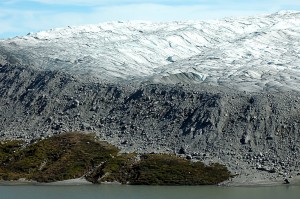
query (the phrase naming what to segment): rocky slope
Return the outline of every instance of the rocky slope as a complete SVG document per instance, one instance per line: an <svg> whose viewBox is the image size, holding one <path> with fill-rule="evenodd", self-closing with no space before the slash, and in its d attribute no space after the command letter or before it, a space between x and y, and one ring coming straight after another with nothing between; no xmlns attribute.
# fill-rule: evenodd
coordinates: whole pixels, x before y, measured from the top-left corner
<svg viewBox="0 0 300 199"><path fill-rule="evenodd" d="M59 133L78 130L96 133L98 137L118 146L124 151L141 153L148 152L162 152L183 154L195 159L225 163L234 172L247 175L257 172L274 176L297 175L299 171L299 134L300 124L299 120L300 100L300 94L295 92L275 93L248 93L221 88L186 85L164 85L156 84L134 85L123 85L103 84L85 81L78 77L58 72L40 71L29 67L6 65L0 68L1 77L0 94L1 113L0 122L2 139L11 138L20 138L28 140L49 136Z"/></svg>
<svg viewBox="0 0 300 199"><path fill-rule="evenodd" d="M234 19L210 22L186 23L149 25L116 23L97 26L75 28L61 29L38 33L23 37L0 41L0 127L1 139L17 138L30 140L70 131L95 132L99 138L120 147L122 151L143 153L148 152L178 153L196 160L215 161L226 164L232 171L241 175L235 179L241 181L270 180L281 179L299 174L300 95L299 90L299 44L300 32L296 26L300 20L298 12L282 12L267 16L242 19ZM170 38L192 34L189 40L185 38L174 46ZM257 48L257 44L271 46L269 51L264 51L265 47ZM198 38L205 33L206 43ZM274 40L274 33L282 36ZM250 59L244 58L249 53ZM143 54L146 59L139 59ZM165 31L164 27L170 28Z"/></svg>

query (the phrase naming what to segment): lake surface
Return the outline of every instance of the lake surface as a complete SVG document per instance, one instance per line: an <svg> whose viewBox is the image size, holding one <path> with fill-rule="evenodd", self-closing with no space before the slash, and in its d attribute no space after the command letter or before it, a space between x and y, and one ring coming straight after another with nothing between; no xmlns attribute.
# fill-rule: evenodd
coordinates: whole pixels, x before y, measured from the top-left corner
<svg viewBox="0 0 300 199"><path fill-rule="evenodd" d="M88 185L66 186L24 185L18 185L14 186L0 186L0 199L195 199L263 199L300 199L300 186L279 186L247 187L228 187L206 186L137 186L115 185Z"/></svg>

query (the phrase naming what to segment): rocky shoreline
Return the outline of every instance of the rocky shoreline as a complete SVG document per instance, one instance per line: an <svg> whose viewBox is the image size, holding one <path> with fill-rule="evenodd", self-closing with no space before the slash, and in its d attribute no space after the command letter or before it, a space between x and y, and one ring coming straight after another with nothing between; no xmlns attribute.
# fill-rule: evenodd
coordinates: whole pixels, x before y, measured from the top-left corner
<svg viewBox="0 0 300 199"><path fill-rule="evenodd" d="M57 186L59 185L64 186L71 185L69 186L80 185L90 185L94 184L88 181L84 178L79 178L62 181L59 181L51 183L41 183L36 181L24 179L20 178L22 179L17 180L7 181L0 180L0 185L3 186L10 186L27 185L40 185L38 186L47 185L53 185Z"/></svg>
<svg viewBox="0 0 300 199"><path fill-rule="evenodd" d="M224 183L220 183L216 186L227 186L232 187L230 186L238 187L242 187L263 186L289 186L287 185L296 186L294 185L299 186L300 184L300 177L296 177L291 179L289 184L285 183L283 179L271 180L265 180L257 179L253 181L248 181L247 178L242 178L240 179L236 178L231 179L233 180L222 182ZM85 185L94 185L94 184L88 181L83 177L79 178L67 180L48 183L43 183L30 180L22 179L10 181L0 181L0 185L5 186L10 186L27 185L52 186L50 185L59 186L64 186ZM111 185L123 185L119 182L115 181L116 182L103 182L100 184Z"/></svg>

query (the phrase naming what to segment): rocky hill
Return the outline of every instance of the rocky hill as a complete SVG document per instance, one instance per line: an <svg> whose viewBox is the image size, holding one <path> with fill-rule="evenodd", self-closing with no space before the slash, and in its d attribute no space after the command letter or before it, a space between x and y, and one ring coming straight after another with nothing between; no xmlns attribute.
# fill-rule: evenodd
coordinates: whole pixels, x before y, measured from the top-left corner
<svg viewBox="0 0 300 199"><path fill-rule="evenodd" d="M300 174L299 162L300 104L300 92L299 47L298 43L300 36L299 26L300 14L296 12L282 12L271 15L238 19L227 19L209 22L194 22L161 24L117 23L53 30L0 41L0 126L1 139L19 138L29 141L71 131L95 132L97 137L121 148L123 152L153 153L178 153L190 159L224 163L234 172L241 175L236 179L241 181L270 180L281 179Z"/></svg>

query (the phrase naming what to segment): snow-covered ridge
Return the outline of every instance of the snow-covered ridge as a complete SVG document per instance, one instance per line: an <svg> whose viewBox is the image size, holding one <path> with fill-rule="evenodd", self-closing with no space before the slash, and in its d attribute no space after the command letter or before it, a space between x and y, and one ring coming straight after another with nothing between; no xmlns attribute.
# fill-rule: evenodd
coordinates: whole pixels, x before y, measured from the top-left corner
<svg viewBox="0 0 300 199"><path fill-rule="evenodd" d="M300 12L288 11L283 11L269 15L240 18L231 18L219 20L154 23L148 22L114 22L83 26L63 28L29 34L24 37L18 37L0 41L0 62L11 62L13 56L14 62L31 65L45 69L56 70L63 70L71 73L84 74L91 74L101 79L110 81L123 80L152 81L157 82L176 83L180 82L191 83L207 83L217 85L223 85L249 91L274 90L293 90L300 91Z"/></svg>

